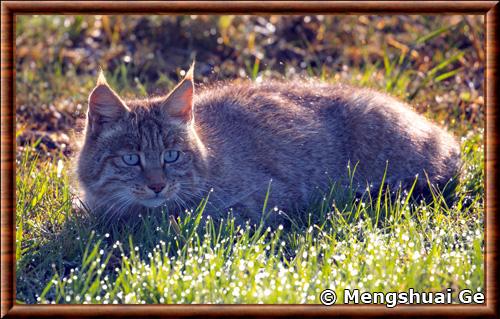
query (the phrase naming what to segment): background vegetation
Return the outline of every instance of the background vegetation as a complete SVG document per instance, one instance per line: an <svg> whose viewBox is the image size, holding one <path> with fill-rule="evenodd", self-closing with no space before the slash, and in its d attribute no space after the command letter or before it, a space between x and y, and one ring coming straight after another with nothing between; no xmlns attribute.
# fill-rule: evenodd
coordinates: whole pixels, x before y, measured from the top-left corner
<svg viewBox="0 0 500 319"><path fill-rule="evenodd" d="M152 16L18 16L16 23L17 197L16 214L17 299L21 303L319 303L318 296L323 289L357 288L368 291L408 290L441 291L447 288L481 290L484 286L483 134L484 122L484 22L479 16ZM174 86L194 58L197 64L195 77L199 85L242 77L258 81L274 78L298 79L313 76L327 82L343 81L358 86L369 86L392 94L410 103L418 111L452 131L462 143L464 169L455 204L447 208L438 193L431 203L410 203L405 195L392 202L376 189L359 200L354 199L351 191L332 186L322 202L310 208L308 217L295 221L288 226L271 229L261 225L235 226L230 218L220 221L199 219L204 203L174 220L167 212L161 216L138 216L136 223L102 229L73 205L78 195L72 174L72 157L77 148L75 136L81 130L88 94L94 85L99 65L104 69L109 82L119 94L130 97L165 93Z"/></svg>

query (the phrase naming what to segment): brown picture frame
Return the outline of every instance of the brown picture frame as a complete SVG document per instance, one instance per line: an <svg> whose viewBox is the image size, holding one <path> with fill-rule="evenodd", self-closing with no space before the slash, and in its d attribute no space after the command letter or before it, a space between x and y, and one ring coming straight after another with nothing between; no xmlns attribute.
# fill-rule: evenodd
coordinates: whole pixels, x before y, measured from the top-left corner
<svg viewBox="0 0 500 319"><path fill-rule="evenodd" d="M364 317L385 316L428 317L443 316L456 318L469 317L486 317L495 318L499 316L498 291L497 279L498 273L499 223L496 192L499 188L498 176L498 110L497 95L500 91L498 76L499 45L499 1L407 1L403 2L385 1L226 1L140 1L136 2L118 1L2 1L1 6L1 296L1 317L13 318L18 317L172 317L202 316L207 317L236 316L278 316L282 317L297 316L319 317L332 316L360 316ZM485 99L486 103L485 148L486 191L485 196L485 281L486 303L482 305L404 305L389 309L382 305L338 305L330 307L319 305L24 305L15 303L15 137L15 16L25 14L63 14L269 14L471 14L484 15L486 30L486 53Z"/></svg>

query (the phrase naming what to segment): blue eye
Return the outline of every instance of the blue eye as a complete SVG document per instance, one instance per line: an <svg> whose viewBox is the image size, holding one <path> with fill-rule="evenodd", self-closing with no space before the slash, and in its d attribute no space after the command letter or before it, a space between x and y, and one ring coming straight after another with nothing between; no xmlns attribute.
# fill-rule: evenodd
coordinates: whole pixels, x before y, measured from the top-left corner
<svg viewBox="0 0 500 319"><path fill-rule="evenodd" d="M180 156L180 152L175 150L167 150L169 151L165 151L164 156L164 162L167 163L172 163L178 160L179 156Z"/></svg>
<svg viewBox="0 0 500 319"><path fill-rule="evenodd" d="M139 156L136 154L125 154L127 155L123 155L122 158L125 164L132 166L134 165L138 165L140 160Z"/></svg>

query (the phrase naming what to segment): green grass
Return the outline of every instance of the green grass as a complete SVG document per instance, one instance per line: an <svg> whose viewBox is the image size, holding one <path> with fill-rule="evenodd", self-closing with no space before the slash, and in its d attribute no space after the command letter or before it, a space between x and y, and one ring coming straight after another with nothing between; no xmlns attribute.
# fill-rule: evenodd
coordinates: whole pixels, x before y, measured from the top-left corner
<svg viewBox="0 0 500 319"><path fill-rule="evenodd" d="M184 17L147 17L151 34L131 42L130 35L140 34L138 17L87 17L19 16L16 25L16 100L18 145L16 159L16 286L18 303L318 303L319 294L326 288L334 289L341 299L344 288L368 291L442 291L446 288L484 290L484 172L482 75L480 58L473 45L484 37L478 17L353 17L325 17L319 25L324 26L322 41L307 36L307 24L296 22L294 17L264 18L280 30L288 30L289 24L301 27L299 36L286 40L289 31L267 36L281 45L265 44L257 27L262 23L245 17L212 17L208 19ZM430 119L444 125L461 139L464 170L457 189L457 201L448 208L438 193L430 203L413 203L404 195L392 201L376 189L356 200L352 190L333 185L322 200L282 227L269 228L265 225L236 225L229 214L224 220L201 219L203 203L173 220L168 213L138 216L128 224L115 224L106 229L90 216L75 207L78 201L73 170L74 143L70 136L84 117L87 95L94 85L97 65L103 65L109 82L118 93L127 97L167 91L175 85L180 70L189 65L196 54L198 83L244 76L256 81L268 78L315 76L326 82L342 81L387 92L409 102ZM163 51L162 24L166 21L175 21L168 28L178 27L199 43L189 43L186 52L170 51L163 56L155 55L154 63L146 59L149 53ZM242 54L228 58L218 49L209 46L218 40L201 34L213 26L225 49ZM273 51L281 47L303 56L284 59ZM164 71L170 60L177 61L177 67ZM265 207L265 214L278 214L272 207ZM327 57L333 54L335 59L329 63Z"/></svg>

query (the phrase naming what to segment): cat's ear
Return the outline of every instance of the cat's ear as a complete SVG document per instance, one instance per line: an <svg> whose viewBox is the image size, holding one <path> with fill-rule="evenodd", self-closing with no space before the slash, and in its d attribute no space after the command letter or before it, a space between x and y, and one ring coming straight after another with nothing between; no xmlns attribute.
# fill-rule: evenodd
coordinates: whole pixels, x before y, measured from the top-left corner
<svg viewBox="0 0 500 319"><path fill-rule="evenodd" d="M101 69L96 86L92 91L89 96L88 122L92 130L101 128L104 124L113 122L126 115L129 110L122 100L108 85Z"/></svg>
<svg viewBox="0 0 500 319"><path fill-rule="evenodd" d="M180 119L185 122L193 121L193 107L194 85L193 75L194 71L194 60L190 68L187 72L184 78L171 92L165 99L162 105L162 109L171 117Z"/></svg>

